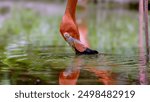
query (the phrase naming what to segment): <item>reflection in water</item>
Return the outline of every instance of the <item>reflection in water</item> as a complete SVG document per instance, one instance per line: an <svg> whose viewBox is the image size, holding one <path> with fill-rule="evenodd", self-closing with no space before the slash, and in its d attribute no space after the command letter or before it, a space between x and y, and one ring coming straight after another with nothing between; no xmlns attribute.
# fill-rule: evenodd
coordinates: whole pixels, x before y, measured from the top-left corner
<svg viewBox="0 0 150 102"><path fill-rule="evenodd" d="M64 71L60 72L59 77L59 84L62 85L76 85L79 77L80 77L80 70L86 70L90 73L89 76L90 79L90 74L94 74L94 75L99 83L99 84L110 85L115 84L116 77L117 75L109 70L103 70L99 68L97 68L91 64L91 65L88 63L86 63L86 60L84 56L77 56L75 57L74 57L72 62L70 64ZM86 68L82 69L84 68L81 66L86 66ZM97 58L96 56L92 56L95 57L96 60Z"/></svg>
<svg viewBox="0 0 150 102"><path fill-rule="evenodd" d="M107 85L111 84L119 84L123 85L130 84L141 84L141 83L146 84L147 82L146 70L145 69L149 66L147 66L142 62L144 61L143 56L140 60L136 60L140 57L136 56L131 56L129 57L120 55L104 54L85 56L86 55L80 56L74 56L74 54L68 52L72 50L67 48L69 47L60 47L62 46L56 47L52 46L38 47L34 47L30 45L30 47L25 47L13 48L13 50L8 50L11 52L6 52L8 55L7 60L6 58L3 62L7 65L3 65L0 69L0 84L4 84L23 85L21 84L30 85L40 84L49 85L56 85L60 84L67 85L72 85L76 84L81 85L99 85L103 84ZM139 65L139 69L138 71L137 65ZM26 56L22 56L25 55L22 53L26 53ZM139 83L139 79L141 82Z"/></svg>
<svg viewBox="0 0 150 102"><path fill-rule="evenodd" d="M0 80L0 84L4 84L9 85L11 84L9 76L9 72L8 71L4 71L0 78L1 82Z"/></svg>
<svg viewBox="0 0 150 102"><path fill-rule="evenodd" d="M139 31L140 29L139 34L139 82L141 85L145 85L148 84L148 80L147 71L149 59L147 55L145 55L144 41L143 40L144 38L142 34L144 33L142 33L142 29L143 29L141 25L140 24Z"/></svg>
<svg viewBox="0 0 150 102"><path fill-rule="evenodd" d="M141 47L139 54L139 83L142 85L147 85L148 83L147 69L148 71L147 67L148 69L148 64L147 60L148 58L143 51L143 50Z"/></svg>
<svg viewBox="0 0 150 102"><path fill-rule="evenodd" d="M92 68L89 70L94 73L99 79L98 80L99 82L104 84L105 85L114 85L116 80L116 75L110 71L108 70L99 70Z"/></svg>
<svg viewBox="0 0 150 102"><path fill-rule="evenodd" d="M80 71L81 67L79 66L83 65L80 63L83 63L81 58L80 60L80 56L76 56L78 57L75 57L71 63L70 67L69 65L68 68L61 72L60 71L59 80L59 84L64 85L73 85L77 84L77 81L80 74Z"/></svg>

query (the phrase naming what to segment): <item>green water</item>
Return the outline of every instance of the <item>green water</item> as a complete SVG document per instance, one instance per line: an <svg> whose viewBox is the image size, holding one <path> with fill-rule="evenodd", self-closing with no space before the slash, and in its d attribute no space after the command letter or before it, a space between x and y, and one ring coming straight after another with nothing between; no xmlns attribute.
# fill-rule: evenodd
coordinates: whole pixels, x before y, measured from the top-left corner
<svg viewBox="0 0 150 102"><path fill-rule="evenodd" d="M85 85L92 84L96 85L111 84L120 85L145 84L149 84L150 78L150 70L149 63L145 63L147 59L144 52L139 53L138 42L138 12L125 9L121 8L116 8L112 9L100 8L101 5L97 6L93 5L88 6L87 10L83 10L82 8L79 8L77 14L78 21L79 23L83 21L87 28L88 36L88 40L91 48L98 50L100 52L98 55L82 56L76 56L72 50L61 37L59 31L59 24L65 8L64 4L43 4L46 9L45 13L41 7L37 8L35 7L42 4L38 4L32 5L34 8L27 8L17 9L21 7L16 5L21 5L16 3L15 6L14 7L6 8L6 7L0 10L1 13L0 18L1 23L0 26L0 84L5 85L14 85L31 84L29 85L42 84L54 85L63 84L74 84ZM54 10L50 10L53 8Z"/></svg>

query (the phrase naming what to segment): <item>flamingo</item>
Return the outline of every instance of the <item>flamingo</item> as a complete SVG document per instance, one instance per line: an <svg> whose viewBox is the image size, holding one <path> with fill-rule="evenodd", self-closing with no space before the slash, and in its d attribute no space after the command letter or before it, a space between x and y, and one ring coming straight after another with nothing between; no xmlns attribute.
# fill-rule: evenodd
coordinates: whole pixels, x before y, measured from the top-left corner
<svg viewBox="0 0 150 102"><path fill-rule="evenodd" d="M72 60L72 61L66 69L60 72L59 77L59 84L62 85L76 85L78 82L78 77L79 79L81 72L80 74L80 70L83 69L79 66L83 66L81 65L85 64L85 59L80 56L75 56ZM115 84L115 79L116 79L113 72L112 74L111 71L107 71L98 69L89 64L88 66L87 64L88 69L87 69L89 72L94 74L98 79L97 81L103 84L107 85L111 84ZM87 25L85 21L86 17L85 19L86 16L85 16L81 19L80 20L80 24L78 24L77 29L76 31L78 32L79 30L80 36L80 42L81 40L83 45L84 43L84 46L90 47L89 43L87 39L87 35L88 31L87 29ZM86 5L81 5L81 7L85 7L84 10L83 12L82 10L82 15L87 10L85 6ZM82 1L86 4L85 0ZM65 38L65 34L63 37ZM68 34L67 36L69 36ZM66 12L65 13L66 15ZM65 22L66 24L66 21Z"/></svg>
<svg viewBox="0 0 150 102"><path fill-rule="evenodd" d="M68 0L67 3L67 4L64 16L63 15L62 20L60 26L60 32L65 41L69 42L68 43L73 49L77 55L82 55L82 54L86 55L93 54L98 54L98 51L90 49L89 47L82 43L82 41L80 39L80 34L78 28L78 26L76 22L76 8L78 0Z"/></svg>

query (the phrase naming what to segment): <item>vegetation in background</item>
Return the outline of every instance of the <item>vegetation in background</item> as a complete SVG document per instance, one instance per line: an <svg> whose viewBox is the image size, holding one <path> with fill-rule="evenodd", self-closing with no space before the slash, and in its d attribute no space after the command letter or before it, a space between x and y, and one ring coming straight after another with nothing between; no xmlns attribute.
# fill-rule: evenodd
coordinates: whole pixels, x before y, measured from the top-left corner
<svg viewBox="0 0 150 102"><path fill-rule="evenodd" d="M34 10L25 8L19 9L14 8L10 13L10 17L5 21L0 29L0 76L3 80L0 84L11 84L9 83L18 84L20 83L25 84L30 84L31 79L34 80L35 84L41 83L46 84L58 84L58 82L56 83L59 74L57 70L61 71L62 70L67 68L72 61L70 59L74 59L74 55L72 50L66 43L61 36L59 32L59 24L61 20L62 15L55 16L51 14L52 15L42 15L38 12ZM92 13L89 9L89 13L87 17L88 35L91 47L98 50L100 52L105 53L125 55L131 56L137 56L137 51L138 41L138 20L136 11L123 11L123 14L118 13L119 11L100 10L95 7L92 11ZM127 72L132 72L131 70L135 69L134 73L137 73L137 70L134 65L135 65L137 57L133 58L127 57L125 61L119 55L117 58L111 57L105 59L115 60L117 64L107 65L110 67L115 68L116 72L122 70L125 68L133 67L135 68L127 70L126 75L130 76L130 80L136 79L136 74L132 75ZM118 71L118 63L127 64L123 68ZM105 68L106 65L99 63L100 67ZM130 58L132 63L131 66L127 63ZM12 82L7 81L4 79L9 79L12 81ZM10 78L11 75L14 79L10 79ZM22 83L24 82L28 82L30 83ZM4 73L5 75L1 74Z"/></svg>

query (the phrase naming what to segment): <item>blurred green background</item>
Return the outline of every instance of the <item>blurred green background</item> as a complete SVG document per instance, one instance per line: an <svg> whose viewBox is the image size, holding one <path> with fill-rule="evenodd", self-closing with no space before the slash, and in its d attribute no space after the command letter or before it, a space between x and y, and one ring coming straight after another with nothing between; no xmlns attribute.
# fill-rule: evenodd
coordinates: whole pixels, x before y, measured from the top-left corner
<svg viewBox="0 0 150 102"><path fill-rule="evenodd" d="M62 17L64 13L67 0L0 0L0 81L1 84L34 84L41 81L45 84L58 84L58 75L60 70L65 69L74 57L74 52L68 45L61 36L59 30L59 25ZM103 67L107 69L111 68L119 68L114 70L119 73L118 75L120 79L125 78L130 83L126 83L122 81L118 81L119 84L133 84L137 83L138 77L137 72L138 74L138 58L138 0L90 0L86 3L84 1L79 0L77 11L77 21L79 25L82 24L86 27L88 36L88 40L90 45L92 49L95 49L102 53L107 54L116 54L116 56L107 56L97 59L101 61L100 66L98 62L96 67L100 68L101 62ZM88 72L84 72L83 79L87 74L89 76ZM91 61L95 59L88 58L87 60ZM104 60L109 58L108 62ZM95 79L96 78L92 76L91 79ZM119 65L125 65L123 66L117 66ZM124 57L119 56L123 55Z"/></svg>
<svg viewBox="0 0 150 102"><path fill-rule="evenodd" d="M63 12L64 14L66 0L13 0L9 1L5 0L2 0L0 4L0 45L1 49L5 49L12 44L25 43L37 46L58 45L67 45L61 37L59 31L59 26ZM128 0L128 2L123 0L96 0L100 2L95 4L95 0L89 0L86 10L82 10L82 3L83 2L79 3L77 14L79 20L86 19L86 24L88 28L88 38L92 48L98 49L100 52L119 53L135 53L135 49L138 45L137 43L138 37L138 17L137 0Z"/></svg>

